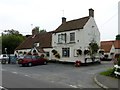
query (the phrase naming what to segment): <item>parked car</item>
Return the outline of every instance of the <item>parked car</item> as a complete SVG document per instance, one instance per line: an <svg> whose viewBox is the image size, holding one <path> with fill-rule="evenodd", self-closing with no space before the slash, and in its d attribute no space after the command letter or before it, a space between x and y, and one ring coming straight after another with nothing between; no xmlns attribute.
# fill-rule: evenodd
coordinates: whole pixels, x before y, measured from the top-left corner
<svg viewBox="0 0 120 90"><path fill-rule="evenodd" d="M33 55L26 55L23 59L19 59L18 62L18 63L21 67L22 64L22 66L26 66L26 65L30 67L30 66L42 64L46 65L48 60L39 56Z"/></svg>
<svg viewBox="0 0 120 90"><path fill-rule="evenodd" d="M9 58L7 54L1 54L0 57L0 61L2 64L6 64L7 61L8 63Z"/></svg>

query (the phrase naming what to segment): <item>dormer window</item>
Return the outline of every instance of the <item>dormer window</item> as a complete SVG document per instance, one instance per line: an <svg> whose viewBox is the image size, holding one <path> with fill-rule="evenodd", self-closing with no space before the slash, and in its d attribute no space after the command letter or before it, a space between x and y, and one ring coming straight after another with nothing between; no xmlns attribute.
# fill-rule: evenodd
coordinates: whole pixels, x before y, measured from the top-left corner
<svg viewBox="0 0 120 90"><path fill-rule="evenodd" d="M75 42L75 32L71 33L70 34L70 42Z"/></svg>
<svg viewBox="0 0 120 90"><path fill-rule="evenodd" d="M39 43L34 43L34 47L39 47Z"/></svg>

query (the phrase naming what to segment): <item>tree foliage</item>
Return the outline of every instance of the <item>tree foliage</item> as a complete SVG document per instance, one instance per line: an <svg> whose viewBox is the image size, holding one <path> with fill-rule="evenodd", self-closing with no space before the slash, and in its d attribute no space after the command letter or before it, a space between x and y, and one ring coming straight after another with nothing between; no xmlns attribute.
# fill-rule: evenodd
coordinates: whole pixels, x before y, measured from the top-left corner
<svg viewBox="0 0 120 90"><path fill-rule="evenodd" d="M8 33L7 34L3 33L2 36L2 53L5 53L5 48L7 48L7 53L10 54L14 53L15 48L22 42L24 42L22 41L26 38L20 34L19 33L19 32L12 29L13 30L6 30L4 31Z"/></svg>
<svg viewBox="0 0 120 90"><path fill-rule="evenodd" d="M19 33L19 31L12 29L10 30L4 30L3 35L18 35Z"/></svg>
<svg viewBox="0 0 120 90"><path fill-rule="evenodd" d="M90 51L90 56L93 57L94 57L94 53L95 55L98 51L99 47L97 43L96 42L92 42L88 45L90 46L88 47Z"/></svg>
<svg viewBox="0 0 120 90"><path fill-rule="evenodd" d="M116 40L120 40L120 34L119 34L117 35L116 36Z"/></svg>
<svg viewBox="0 0 120 90"><path fill-rule="evenodd" d="M40 29L40 27L36 26L37 27L33 28L33 31L35 31L39 33L43 33L47 31L44 29Z"/></svg>

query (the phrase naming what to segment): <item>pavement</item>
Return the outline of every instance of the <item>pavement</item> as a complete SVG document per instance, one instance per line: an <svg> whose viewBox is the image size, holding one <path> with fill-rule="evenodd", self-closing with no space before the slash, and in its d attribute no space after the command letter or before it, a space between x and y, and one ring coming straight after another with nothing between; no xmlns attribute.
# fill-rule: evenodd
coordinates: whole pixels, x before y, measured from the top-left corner
<svg viewBox="0 0 120 90"><path fill-rule="evenodd" d="M99 85L101 87L106 90L120 90L120 85L119 87L120 81L120 79L115 78L107 76L99 75L101 74L96 74L94 77L94 79L95 83Z"/></svg>

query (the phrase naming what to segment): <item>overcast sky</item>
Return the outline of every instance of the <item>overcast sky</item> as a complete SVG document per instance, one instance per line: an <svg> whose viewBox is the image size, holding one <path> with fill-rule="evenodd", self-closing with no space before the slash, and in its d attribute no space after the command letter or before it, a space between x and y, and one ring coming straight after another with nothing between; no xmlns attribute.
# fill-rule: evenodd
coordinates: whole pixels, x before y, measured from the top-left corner
<svg viewBox="0 0 120 90"><path fill-rule="evenodd" d="M21 33L25 35L27 34L31 34L31 29L35 27L35 26L39 26L41 29L45 29L48 31L52 31L56 29L61 23L61 19L63 16L67 18L67 21L80 18L89 15L88 9L91 8L93 8L95 13L95 20L98 26L99 30L101 34L101 40L114 40L116 35L118 34L118 1L120 0L0 0L0 33L4 30L13 29L17 30ZM33 26L30 25L33 24Z"/></svg>

